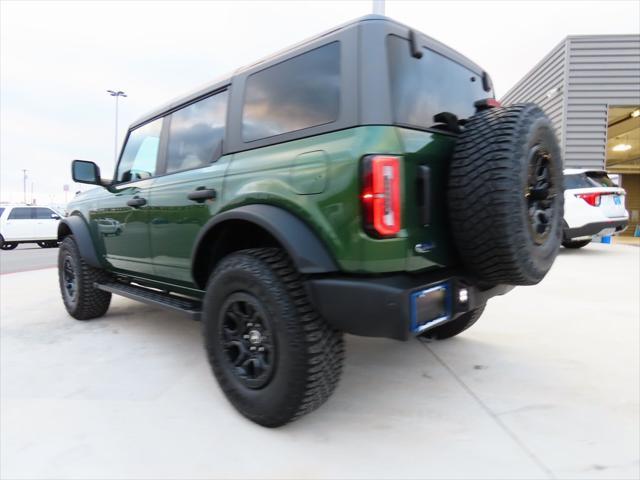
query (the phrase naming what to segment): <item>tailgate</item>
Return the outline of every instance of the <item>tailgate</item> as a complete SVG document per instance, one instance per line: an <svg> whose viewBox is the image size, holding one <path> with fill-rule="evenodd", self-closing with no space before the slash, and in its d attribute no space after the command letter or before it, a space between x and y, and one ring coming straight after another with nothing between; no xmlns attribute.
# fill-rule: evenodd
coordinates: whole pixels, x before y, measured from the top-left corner
<svg viewBox="0 0 640 480"><path fill-rule="evenodd" d="M601 196L601 200L600 207L607 218L618 218L626 216L625 201L625 197L624 190L618 190L614 192L607 192Z"/></svg>
<svg viewBox="0 0 640 480"><path fill-rule="evenodd" d="M404 188L405 192L403 222L408 238L408 246L411 250L407 252L407 270L414 271L430 266L431 261L443 266L454 266L457 262L457 258L447 222L446 189L449 164L456 138L450 135L408 129L398 128L399 136L402 142L404 151Z"/></svg>

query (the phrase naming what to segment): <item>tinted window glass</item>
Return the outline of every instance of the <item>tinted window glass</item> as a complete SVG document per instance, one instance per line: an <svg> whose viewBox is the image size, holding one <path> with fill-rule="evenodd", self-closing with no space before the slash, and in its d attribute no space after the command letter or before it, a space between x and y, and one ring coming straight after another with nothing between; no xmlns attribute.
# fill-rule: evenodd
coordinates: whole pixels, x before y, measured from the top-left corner
<svg viewBox="0 0 640 480"><path fill-rule="evenodd" d="M51 215L55 213L51 209L47 208L43 208L41 207L35 209L35 218L40 219L52 219Z"/></svg>
<svg viewBox="0 0 640 480"><path fill-rule="evenodd" d="M32 217L31 211L34 209L30 208L24 207L26 208L13 208L9 215L8 219L10 220L27 219L31 219Z"/></svg>
<svg viewBox="0 0 640 480"><path fill-rule="evenodd" d="M388 37L388 54L389 58L392 102L395 110L395 121L400 124L426 128L433 127L436 123L433 119L434 115L443 112L453 113L460 119L468 118L475 113L474 102L484 98L492 97L494 93L484 91L481 76L453 61L429 49L423 48L423 56L419 59L411 56L409 41L392 35Z"/></svg>
<svg viewBox="0 0 640 480"><path fill-rule="evenodd" d="M586 176L587 175L592 182L594 182L595 186L600 187L617 187L617 186L606 173L602 172L587 172Z"/></svg>
<svg viewBox="0 0 640 480"><path fill-rule="evenodd" d="M225 91L192 104L171 114L171 121L169 131L167 172L195 168L210 163L218 158L222 151L222 144L224 133L228 93Z"/></svg>
<svg viewBox="0 0 640 480"><path fill-rule="evenodd" d="M592 188L595 186L588 178L584 173L576 174L564 175L564 188L567 189L588 188Z"/></svg>
<svg viewBox="0 0 640 480"><path fill-rule="evenodd" d="M335 42L290 59L249 76L247 81L243 114L243 140L250 141L333 122L338 119L340 96L340 42Z"/></svg>
<svg viewBox="0 0 640 480"><path fill-rule="evenodd" d="M162 119L158 119L134 130L130 134L126 143L118 169L117 178L117 182L124 182L148 178L155 175L158 150L162 123Z"/></svg>
<svg viewBox="0 0 640 480"><path fill-rule="evenodd" d="M1 217L5 209L6 208L0 208L0 217Z"/></svg>

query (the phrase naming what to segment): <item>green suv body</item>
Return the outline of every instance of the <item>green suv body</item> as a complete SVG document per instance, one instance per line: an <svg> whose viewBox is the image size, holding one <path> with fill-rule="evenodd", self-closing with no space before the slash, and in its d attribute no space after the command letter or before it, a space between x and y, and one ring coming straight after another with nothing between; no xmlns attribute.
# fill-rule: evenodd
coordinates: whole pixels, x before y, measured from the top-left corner
<svg viewBox="0 0 640 480"><path fill-rule="evenodd" d="M335 29L249 67L152 112L130 126L113 179L105 180L92 162L74 161L73 180L102 186L79 195L69 206L70 215L60 223L60 283L66 307L75 318L87 319L105 313L112 292L191 313L203 320L209 359L225 393L240 412L262 425L280 425L318 406L335 388L342 359L342 332L399 339L435 331L437 339L457 334L476 320L489 297L507 292L514 285L537 282L507 276L492 278L466 259L465 251L452 220L456 190L452 184L452 161L467 118L491 114L494 98L490 77L480 67L446 46L385 17L369 16ZM306 337L307 349L295 350L302 339L288 336L299 327L298 335L317 330L316 340ZM533 186L538 207L543 209L548 187ZM541 166L557 155L552 145L536 158ZM542 276L550 266L558 246L551 245ZM308 362L309 368L300 373L289 365ZM481 178L473 191L486 189L489 182ZM555 241L554 223L544 235ZM541 228L529 216L528 228ZM323 351L320 361L309 352ZM324 375L321 387L312 379ZM476 206L481 202L464 193ZM466 174L472 183L477 175Z"/></svg>

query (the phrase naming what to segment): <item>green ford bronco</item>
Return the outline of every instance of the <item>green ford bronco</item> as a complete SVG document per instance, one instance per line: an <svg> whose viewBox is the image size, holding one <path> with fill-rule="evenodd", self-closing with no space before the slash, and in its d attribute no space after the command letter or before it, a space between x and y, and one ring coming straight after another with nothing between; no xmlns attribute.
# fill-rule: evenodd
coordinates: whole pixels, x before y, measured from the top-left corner
<svg viewBox="0 0 640 480"><path fill-rule="evenodd" d="M537 284L551 267L561 242L563 213L562 162L551 124L539 108L529 103L503 107L495 100L490 76L466 57L429 37L385 17L367 16L318 36L250 66L144 116L130 126L112 179L102 178L96 164L76 159L72 166L73 181L100 186L76 197L59 227L59 283L65 307L72 317L83 321L104 315L114 294L182 312L202 321L207 356L223 392L239 412L260 425L278 427L319 407L336 389L344 358L343 333L404 340L420 335L440 340L459 334L478 320L489 298L506 293L514 286Z"/></svg>

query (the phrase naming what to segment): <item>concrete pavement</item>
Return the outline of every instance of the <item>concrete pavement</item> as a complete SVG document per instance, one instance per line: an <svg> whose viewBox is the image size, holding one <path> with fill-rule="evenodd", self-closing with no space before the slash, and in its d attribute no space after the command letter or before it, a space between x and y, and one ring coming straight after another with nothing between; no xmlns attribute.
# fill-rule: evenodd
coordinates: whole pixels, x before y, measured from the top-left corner
<svg viewBox="0 0 640 480"><path fill-rule="evenodd" d="M57 265L58 248L42 248L34 244L20 244L16 249L8 251L0 250L0 274L19 272L53 267Z"/></svg>
<svg viewBox="0 0 640 480"><path fill-rule="evenodd" d="M454 479L636 478L640 477L640 249L632 246L595 244L576 251L563 250L552 271L539 286L518 289L491 301L480 321L462 336L443 342L422 343L348 337L345 372L335 395L318 411L278 430L268 430L246 421L227 403L212 377L203 352L199 325L179 316L116 297L106 317L88 322L76 322L65 314L57 289L55 268L0 276L0 421L0 475L3 479L64 478L93 479L264 478L449 478Z"/></svg>

